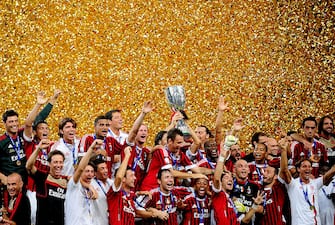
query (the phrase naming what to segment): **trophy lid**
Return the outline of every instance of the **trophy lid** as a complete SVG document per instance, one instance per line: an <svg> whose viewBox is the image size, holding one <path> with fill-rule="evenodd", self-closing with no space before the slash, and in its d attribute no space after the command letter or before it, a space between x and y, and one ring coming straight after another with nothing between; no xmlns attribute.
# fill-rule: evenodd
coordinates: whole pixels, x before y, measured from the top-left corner
<svg viewBox="0 0 335 225"><path fill-rule="evenodd" d="M176 86L170 86L166 88L165 92L167 101L170 107L174 109L175 110L183 110L185 107L185 92L183 86L179 85L174 85Z"/></svg>

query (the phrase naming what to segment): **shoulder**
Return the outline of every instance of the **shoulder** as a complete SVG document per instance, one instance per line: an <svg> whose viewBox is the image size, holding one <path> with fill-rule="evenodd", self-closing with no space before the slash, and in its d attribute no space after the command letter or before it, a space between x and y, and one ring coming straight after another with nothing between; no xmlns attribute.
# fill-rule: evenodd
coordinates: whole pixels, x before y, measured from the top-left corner
<svg viewBox="0 0 335 225"><path fill-rule="evenodd" d="M148 147L144 147L143 150L145 153L149 154L151 152L149 148Z"/></svg>
<svg viewBox="0 0 335 225"><path fill-rule="evenodd" d="M4 134L0 136L0 142L8 138L6 134Z"/></svg>
<svg viewBox="0 0 335 225"><path fill-rule="evenodd" d="M55 150L62 145L63 145L63 139L59 139L58 141L54 142L54 143L51 148L51 151Z"/></svg>

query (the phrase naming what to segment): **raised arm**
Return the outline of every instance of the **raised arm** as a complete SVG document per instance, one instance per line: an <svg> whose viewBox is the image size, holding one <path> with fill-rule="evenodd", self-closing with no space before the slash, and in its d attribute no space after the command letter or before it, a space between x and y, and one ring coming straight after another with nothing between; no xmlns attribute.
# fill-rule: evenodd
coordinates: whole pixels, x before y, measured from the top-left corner
<svg viewBox="0 0 335 225"><path fill-rule="evenodd" d="M308 142L304 137L297 133L294 133L289 136L291 136L293 140L303 143L306 149L312 149L313 147L313 143Z"/></svg>
<svg viewBox="0 0 335 225"><path fill-rule="evenodd" d="M180 113L182 112L176 111L172 117L171 121L168 127L165 128L165 131L169 131L171 129L176 127L178 121L184 118L184 116Z"/></svg>
<svg viewBox="0 0 335 225"><path fill-rule="evenodd" d="M223 148L220 153L216 166L214 173L213 180L213 185L215 189L220 190L221 188L220 183L221 185L221 176L224 170L224 165L228 152L228 151Z"/></svg>
<svg viewBox="0 0 335 225"><path fill-rule="evenodd" d="M215 124L215 139L216 143L221 143L221 142L223 139L223 134L222 130L223 126L222 125L223 121L223 117L224 111L230 110L229 109L228 104L229 103L225 102L225 98L224 96L220 96L218 106L218 112Z"/></svg>
<svg viewBox="0 0 335 225"><path fill-rule="evenodd" d="M291 182L292 178L292 176L288 168L288 160L287 153L289 146L288 142L286 138L283 138L278 142L279 146L281 149L281 155L280 166L280 170L279 177L280 177L288 184Z"/></svg>
<svg viewBox="0 0 335 225"><path fill-rule="evenodd" d="M41 150L43 149L47 149L49 147L50 143L51 142L47 139L42 139L36 147L35 149L27 161L26 166L27 171L31 174L35 174L37 170L36 166L35 168L35 163L38 155Z"/></svg>
<svg viewBox="0 0 335 225"><path fill-rule="evenodd" d="M37 95L37 100L35 105L29 114L25 121L24 126L24 133L26 137L31 138L32 138L32 126L35 119L38 113L39 108L44 104L47 102L47 98L45 97L45 93L41 91Z"/></svg>
<svg viewBox="0 0 335 225"><path fill-rule="evenodd" d="M171 172L173 176L178 178L185 179L191 178L193 179L202 178L207 179L209 178L205 175L200 173L191 173L183 172L171 169Z"/></svg>
<svg viewBox="0 0 335 225"><path fill-rule="evenodd" d="M49 99L48 103L38 114L34 121L34 125L35 124L40 121L45 121L46 119L49 115L52 109L54 104L56 103L58 98L61 93L61 91L57 89L54 91L54 95Z"/></svg>
<svg viewBox="0 0 335 225"><path fill-rule="evenodd" d="M93 153L95 148L99 147L103 144L103 140L97 139L96 138L88 149L86 153L80 161L80 162L73 176L73 179L76 184L79 181L80 177L86 166L87 166L91 156L92 156Z"/></svg>
<svg viewBox="0 0 335 225"><path fill-rule="evenodd" d="M137 134L138 131L146 115L154 109L152 101L145 101L142 110L140 114L135 121L129 133L128 140L129 143L133 143Z"/></svg>
<svg viewBox="0 0 335 225"><path fill-rule="evenodd" d="M124 154L125 154L124 158L115 176L114 184L117 189L119 188L122 183L122 178L125 176L129 159L131 155L131 150L132 150L130 146L127 146L124 150Z"/></svg>
<svg viewBox="0 0 335 225"><path fill-rule="evenodd" d="M193 140L193 142L191 146L190 147L190 151L193 153L191 154L195 154L198 150L201 144L201 142L197 135L196 135L194 131L188 124L188 123L185 122L186 125L188 129Z"/></svg>

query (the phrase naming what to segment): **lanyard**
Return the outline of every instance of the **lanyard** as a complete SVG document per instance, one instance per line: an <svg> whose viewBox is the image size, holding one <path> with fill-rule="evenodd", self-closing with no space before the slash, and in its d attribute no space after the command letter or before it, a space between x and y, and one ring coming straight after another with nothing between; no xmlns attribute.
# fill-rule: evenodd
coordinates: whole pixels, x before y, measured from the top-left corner
<svg viewBox="0 0 335 225"><path fill-rule="evenodd" d="M170 156L172 160L172 166L177 170L179 170L180 166L180 162L179 164L178 159L175 155L174 157L174 154L170 153Z"/></svg>
<svg viewBox="0 0 335 225"><path fill-rule="evenodd" d="M316 147L316 141L313 141L312 148L312 150L310 151L308 151L308 158L311 157L312 154L314 154L313 151Z"/></svg>
<svg viewBox="0 0 335 225"><path fill-rule="evenodd" d="M302 187L303 194L306 201L310 207L310 209L314 211L315 215L316 214L316 210L314 204L313 206L308 197L308 187L306 184L306 190L304 189L303 184L301 179L300 178L300 183ZM314 195L312 196L313 198L313 203L314 201Z"/></svg>
<svg viewBox="0 0 335 225"><path fill-rule="evenodd" d="M204 207L201 207L200 205L200 201L198 200L198 196L197 198L195 194L196 206L197 204L197 210L199 214L199 220L200 224L204 224ZM201 201L203 204L204 205L207 198L207 195L203 201Z"/></svg>
<svg viewBox="0 0 335 225"><path fill-rule="evenodd" d="M227 195L224 191L224 193L226 196L231 206L232 206L234 211L236 215L236 218L238 216L238 212L236 207L234 203L229 196L230 195Z"/></svg>
<svg viewBox="0 0 335 225"><path fill-rule="evenodd" d="M101 190L102 190L106 197L107 194L100 181L96 178L94 178L98 184Z"/></svg>
<svg viewBox="0 0 335 225"><path fill-rule="evenodd" d="M172 194L172 192L170 192L170 196L171 204L172 205L168 206L167 212L170 213L172 210L174 206L174 200ZM160 195L160 200L162 208L162 211L165 211L165 204L163 202L163 195L161 191L159 191ZM167 198L167 196L164 197Z"/></svg>
<svg viewBox="0 0 335 225"><path fill-rule="evenodd" d="M258 174L259 181L262 185L263 183L263 172L261 171L262 169L267 167L267 163L265 161L263 168L258 167L255 163L255 165L257 174Z"/></svg>
<svg viewBox="0 0 335 225"><path fill-rule="evenodd" d="M6 134L7 136L7 138L8 136L10 140L17 155L18 159L19 162L21 159L20 155L21 145L19 136L17 136L17 141L18 139L17 145L16 143L12 138L10 135Z"/></svg>
<svg viewBox="0 0 335 225"><path fill-rule="evenodd" d="M73 146L71 145L72 144L67 144L64 139L63 140L63 141L65 145L72 153L73 161L73 165L76 165L76 161L77 161L75 154L75 144L73 144ZM72 148L70 148L70 145L72 146Z"/></svg>
<svg viewBox="0 0 335 225"><path fill-rule="evenodd" d="M136 149L135 154L136 154L132 168L132 169L134 172L136 168L138 163L139 162L141 158L142 152L143 149L137 146L136 145Z"/></svg>
<svg viewBox="0 0 335 225"><path fill-rule="evenodd" d="M102 149L106 150L105 145L106 147L106 138L104 138L103 141L104 141L102 147L101 145ZM95 134L93 134L93 139L96 140L97 138Z"/></svg>
<svg viewBox="0 0 335 225"><path fill-rule="evenodd" d="M200 148L198 151L201 159L205 159L208 163L211 168L211 169L215 169L215 165L213 161L212 163L207 157L206 159L202 153L201 154Z"/></svg>
<svg viewBox="0 0 335 225"><path fill-rule="evenodd" d="M331 192L330 193L330 194L328 194L326 192L323 186L322 189L322 190L325 196L329 199L331 199L331 195L330 195L332 192L333 194L333 190L335 186L335 182L332 182L332 187L333 185Z"/></svg>
<svg viewBox="0 0 335 225"><path fill-rule="evenodd" d="M91 217L91 211L90 204L91 206L90 201L89 194L90 190L87 188L86 187L84 191L85 195L85 198L88 209L89 216Z"/></svg>

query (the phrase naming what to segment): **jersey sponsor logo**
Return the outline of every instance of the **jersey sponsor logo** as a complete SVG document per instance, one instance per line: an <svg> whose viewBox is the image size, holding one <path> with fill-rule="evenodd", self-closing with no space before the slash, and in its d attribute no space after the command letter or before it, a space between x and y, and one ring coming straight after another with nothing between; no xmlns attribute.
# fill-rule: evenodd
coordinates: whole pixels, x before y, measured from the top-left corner
<svg viewBox="0 0 335 225"><path fill-rule="evenodd" d="M59 188L59 186L56 190L50 189L49 190L49 196L50 196L61 199L65 199L65 190L63 188Z"/></svg>
<svg viewBox="0 0 335 225"><path fill-rule="evenodd" d="M204 209L204 215L203 213L204 218L210 218L210 214L208 209ZM197 212L194 212L193 214L194 218L200 218L202 214Z"/></svg>
<svg viewBox="0 0 335 225"><path fill-rule="evenodd" d="M17 155L11 156L11 161L14 162L18 162L16 161L20 160L26 156L24 153L20 153L19 156L20 154L20 159Z"/></svg>

